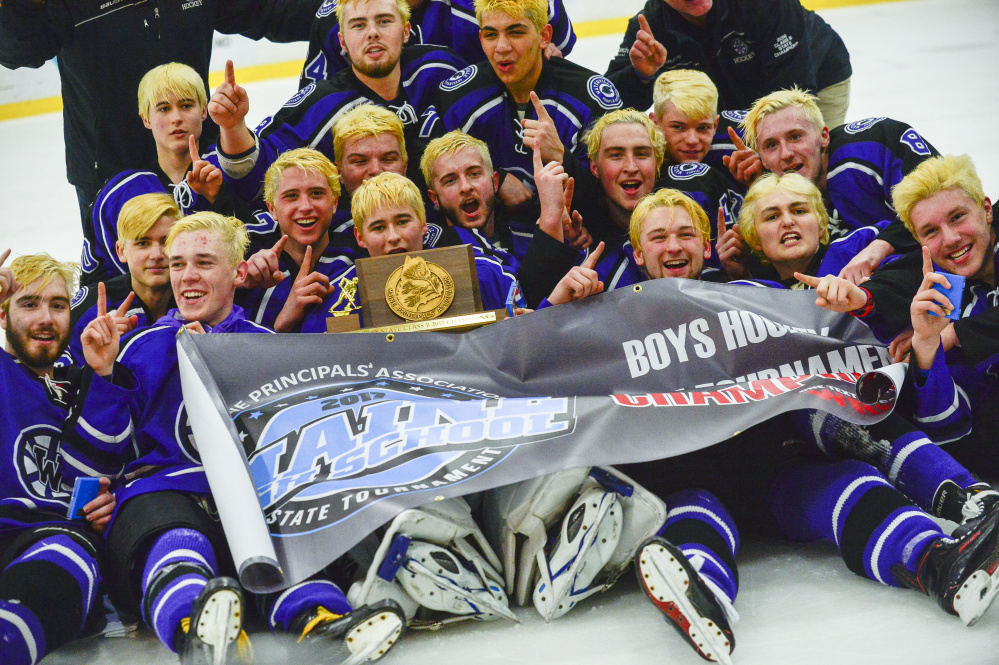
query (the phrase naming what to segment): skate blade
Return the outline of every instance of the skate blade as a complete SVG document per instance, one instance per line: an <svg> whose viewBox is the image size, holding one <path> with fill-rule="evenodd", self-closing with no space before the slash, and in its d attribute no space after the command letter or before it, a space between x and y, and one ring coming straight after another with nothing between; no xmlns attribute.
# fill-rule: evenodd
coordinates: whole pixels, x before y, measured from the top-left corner
<svg viewBox="0 0 999 665"><path fill-rule="evenodd" d="M341 665L357 665L364 662L373 662L383 657L399 639L404 627L404 620L397 612L386 610L370 617L350 630L345 637L344 641L351 654Z"/></svg>
<svg viewBox="0 0 999 665"><path fill-rule="evenodd" d="M955 612L966 626L972 626L984 615L991 605L999 591L999 582L996 570L991 574L984 570L978 570L967 579L955 596L953 606Z"/></svg>
<svg viewBox="0 0 999 665"><path fill-rule="evenodd" d="M198 622L196 628L198 638L212 649L214 665L225 665L228 646L237 639L241 628L241 605L239 596L235 591L224 589L213 594L208 600L198 617Z"/></svg>
<svg viewBox="0 0 999 665"><path fill-rule="evenodd" d="M691 583L686 570L676 557L660 544L652 543L641 550L636 560L644 591L660 611L687 634L691 644L703 658L709 661L732 665L730 642L721 629L712 621L700 615L689 599L687 592Z"/></svg>
<svg viewBox="0 0 999 665"><path fill-rule="evenodd" d="M453 593L467 602L471 607L482 606L493 613L518 623L519 620L506 604L499 601L487 592L473 594L459 585L455 584L444 578L433 573L422 563L411 558L404 567L410 573L420 575L430 580L436 585ZM491 618L481 613L475 614L470 614L466 616L487 620Z"/></svg>

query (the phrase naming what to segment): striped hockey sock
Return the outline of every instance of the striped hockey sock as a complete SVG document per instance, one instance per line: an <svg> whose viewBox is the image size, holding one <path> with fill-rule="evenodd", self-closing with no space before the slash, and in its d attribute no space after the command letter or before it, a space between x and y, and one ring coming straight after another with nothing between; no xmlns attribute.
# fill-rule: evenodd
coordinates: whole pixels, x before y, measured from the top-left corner
<svg viewBox="0 0 999 665"><path fill-rule="evenodd" d="M145 622L152 627L161 641L171 650L176 651L175 642L176 633L182 619L190 616L195 599L210 579L217 575L217 562L213 548L206 536L192 529L180 528L168 531L157 537L150 549L143 566L142 589L143 596L142 611Z"/></svg>
<svg viewBox="0 0 999 665"><path fill-rule="evenodd" d="M263 605L270 629L274 631L280 630L290 631L293 623L297 617L320 606L337 615L346 615L352 611L352 607L339 587L334 582L323 580L308 580L283 591L271 594L267 594L262 597Z"/></svg>
<svg viewBox="0 0 999 665"><path fill-rule="evenodd" d="M34 665L39 662L46 652L46 642L43 628L37 617L25 606L18 602L0 600L0 652L4 657L4 662L10 665Z"/></svg>

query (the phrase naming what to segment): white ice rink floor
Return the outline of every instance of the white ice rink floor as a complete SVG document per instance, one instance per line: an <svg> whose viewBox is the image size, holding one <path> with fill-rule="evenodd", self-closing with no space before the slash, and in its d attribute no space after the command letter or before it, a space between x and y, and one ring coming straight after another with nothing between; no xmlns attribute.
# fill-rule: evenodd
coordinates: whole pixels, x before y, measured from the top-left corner
<svg viewBox="0 0 999 665"><path fill-rule="evenodd" d="M740 591L736 606L743 618L735 627L737 665L800 663L847 665L891 664L932 665L999 663L999 607L969 629L916 592L887 588L849 573L833 548L824 544L801 546L750 540L740 554ZM999 40L999 4L994 0L911 0L820 11L844 39L852 55L854 71L849 120L883 115L908 122L943 153L968 153L975 159L987 193L999 192ZM589 600L564 618L546 626L533 609L518 609L519 626L506 623L454 625L433 633L410 632L382 662L481 665L516 663L675 663L679 665L702 662L648 603L629 574L613 590ZM4 205L0 215L0 248L11 247L16 255L46 250L62 260L78 260L81 236L75 192L65 181L61 115L53 114L0 123L0 191ZM83 640L68 646L44 660L45 665L77 663L99 665L176 663L176 659L148 631L131 638ZM296 91L294 78L248 85L253 123L275 109ZM618 35L579 40L571 59L602 72L620 42ZM259 663L285 662L284 644L263 638L256 640ZM573 17L599 0L564 0ZM618 14L631 15L642 5L640 0L625 0Z"/></svg>

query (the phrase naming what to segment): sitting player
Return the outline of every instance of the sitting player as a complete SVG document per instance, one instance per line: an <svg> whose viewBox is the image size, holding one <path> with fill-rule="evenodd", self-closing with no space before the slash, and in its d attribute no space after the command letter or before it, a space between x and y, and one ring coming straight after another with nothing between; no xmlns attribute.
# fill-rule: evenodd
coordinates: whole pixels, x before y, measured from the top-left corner
<svg viewBox="0 0 999 665"><path fill-rule="evenodd" d="M181 327L193 333L267 333L267 329L245 320L241 308L232 305L236 284L246 277L247 267L242 258L248 243L247 231L238 219L202 211L175 223L166 241L172 286L178 306L152 326L129 337L121 350L116 318L99 305L99 314L83 334L83 350L93 374L79 407L70 440L90 468L123 466L131 481L118 490L118 503L109 528L108 543L114 591L119 603L140 615L167 647L179 654L183 663L224 663L230 651L245 655L245 634L240 632L246 605L237 581L220 575L232 567L222 528L214 514L210 489L187 421L180 381L175 338ZM306 582L288 591L268 613L271 628L295 632L304 639L337 640L353 629L365 613L354 614L339 588L327 582Z"/></svg>
<svg viewBox="0 0 999 665"><path fill-rule="evenodd" d="M886 220L891 222L871 244L844 268L843 276L856 283L868 276L891 252L903 253L915 248L916 244L897 216L891 202L891 188L922 161L937 154L936 150L913 129L904 123L886 118L870 118L828 130L815 97L796 89L779 91L762 98L755 103L743 122L746 144L756 151L765 169L780 174L793 171L813 181L830 203L831 235L836 238L853 229L874 225ZM727 162L734 174L757 158L751 149L737 151Z"/></svg>
<svg viewBox="0 0 999 665"><path fill-rule="evenodd" d="M245 117L249 109L249 99L245 89L237 85L231 63L227 64L225 82L214 92L208 111L220 128L219 162L236 195L249 202L258 197L266 170L282 151L311 146L329 157L334 153L330 127L342 113L361 102L367 102L388 108L397 114L406 128L407 150L418 156L423 140L429 136L428 113L438 85L467 64L448 48L428 45L403 46L410 32L410 8L405 0L343 0L334 7L340 28L339 40L352 66L323 81L309 85L292 97L277 114L264 120L253 133L246 125Z"/></svg>
<svg viewBox="0 0 999 665"><path fill-rule="evenodd" d="M468 62L477 62L485 58L479 39L479 27L471 0L454 0L444 3L431 0L406 0L411 9L410 21L412 26L408 44L431 44L449 47ZM303 88L309 84L330 78L337 72L349 66L340 37L339 19L335 10L335 0L331 0L320 7L310 30L310 44L299 86ZM562 0L549 0L549 14L553 30L552 40L545 50L546 57L564 57L570 53L577 39Z"/></svg>
<svg viewBox="0 0 999 665"><path fill-rule="evenodd" d="M138 109L144 125L150 130L156 146L157 160L149 170L129 170L114 176L98 193L92 210L92 225L85 225L86 237L84 247L82 282L86 285L127 273L125 261L116 250L118 221L121 209L129 200L141 194L165 192L173 197L183 214L209 209L235 214L235 204L227 188L222 187L222 172L198 155L198 141L202 132L202 123L207 117L207 100L204 82L194 69L182 63L170 63L153 68L143 76L138 88Z"/></svg>
<svg viewBox="0 0 999 665"><path fill-rule="evenodd" d="M425 210L422 198L415 184L402 176L392 173L383 173L366 181L355 192L351 203L355 228L354 232L359 246L367 250L371 257L422 250L426 226ZM352 266L338 276L331 279L331 291L324 301L307 313L300 332L326 332L326 317L346 315L361 309L356 299L357 279L356 268ZM483 304L486 310L504 308L512 287L516 286L516 278L504 269L498 261L477 254L475 258Z"/></svg>
<svg viewBox="0 0 999 665"><path fill-rule="evenodd" d="M152 324L176 306L171 288L165 242L171 227L182 216L174 198L164 192L137 195L123 205L118 217L115 251L117 256L128 268L128 274L115 277L105 283L105 295L108 308L117 309L134 292L134 299L127 308L127 316L136 316L134 326L143 328ZM74 299L72 310L73 334L69 350L71 361L80 366L85 365L80 338L85 328L97 315L98 292L96 288L83 286Z"/></svg>
<svg viewBox="0 0 999 665"><path fill-rule="evenodd" d="M66 642L81 635L93 610L102 611L101 594L103 547L101 535L114 505L107 478L101 480L100 495L83 508L84 520L67 519L72 485L65 482L60 468L73 463L73 458L60 453L60 435L76 391L78 371L53 366L70 339L70 291L76 275L73 267L43 254L18 257L9 268L0 268L0 322L5 334L5 352L0 352L0 402L4 415L0 446L3 452L0 509L0 652L6 665L33 665ZM0 266L10 254L9 250L0 255Z"/></svg>

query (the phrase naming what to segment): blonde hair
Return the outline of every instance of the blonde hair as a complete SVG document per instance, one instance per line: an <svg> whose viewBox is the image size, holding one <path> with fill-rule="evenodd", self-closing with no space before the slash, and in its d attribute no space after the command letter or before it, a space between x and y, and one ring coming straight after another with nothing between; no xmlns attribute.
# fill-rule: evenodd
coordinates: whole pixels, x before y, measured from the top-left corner
<svg viewBox="0 0 999 665"><path fill-rule="evenodd" d="M426 182L432 189L433 171L434 164L439 158L451 155L467 147L472 147L477 150L489 172L493 173L493 167L488 145L484 142L478 139L458 130L453 130L444 135L433 140L426 146L420 161L420 168Z"/></svg>
<svg viewBox="0 0 999 665"><path fill-rule="evenodd" d="M713 121L716 116L719 96L717 87L705 73L696 70L681 69L664 72L656 80L653 92L653 108L657 117L661 122L667 103L673 103L679 112L691 120L698 120L708 117Z"/></svg>
<svg viewBox="0 0 999 665"><path fill-rule="evenodd" d="M338 0L335 10L340 34L344 33L343 32L344 10L346 6L357 2L368 1L366 0ZM411 9L406 0L395 0L395 4L397 12L403 24L407 23L410 19L411 13Z"/></svg>
<svg viewBox="0 0 999 665"><path fill-rule="evenodd" d="M599 152L604 131L610 126L616 124L639 124L647 131L653 149L657 167L657 175L665 157L666 147L666 141L662 132L651 120L646 114L631 108L626 108L612 111L600 117L584 135L582 139L586 142L590 162L595 162Z"/></svg>
<svg viewBox="0 0 999 665"><path fill-rule="evenodd" d="M37 254L21 256L13 260L9 266L14 279L20 284L20 288L25 288L38 279L42 280L38 290L43 289L55 278L60 278L65 284L68 294L72 295L76 290L75 285L78 272L77 264L58 261L45 252ZM10 298L0 304L5 312L9 312Z"/></svg>
<svg viewBox="0 0 999 665"><path fill-rule="evenodd" d="M412 208L422 224L426 221L425 206L421 195L415 184L405 177L391 172L384 172L373 177L361 184L353 194L351 204L351 210L355 227L359 231L363 231L363 223L378 210L390 205Z"/></svg>
<svg viewBox="0 0 999 665"><path fill-rule="evenodd" d="M342 165L344 146L349 139L361 137L374 137L387 133L397 137L400 153L404 162L408 160L405 144L404 125L397 115L387 109L368 103L364 103L354 107L339 118L332 127L335 160Z"/></svg>
<svg viewBox="0 0 999 665"><path fill-rule="evenodd" d="M476 20L482 25L484 13L495 11L504 13L514 19L523 17L529 20L536 28L539 33L549 23L548 8L548 2L544 0L474 0Z"/></svg>
<svg viewBox="0 0 999 665"><path fill-rule="evenodd" d="M744 131L744 141L748 147L757 150L758 126L761 120L769 115L790 107L797 107L802 110L806 118L813 126L817 132L821 132L825 126L822 113L817 104L818 98L796 87L790 89L778 91L758 99L740 124Z"/></svg>
<svg viewBox="0 0 999 665"><path fill-rule="evenodd" d="M629 231L630 240L633 248L640 249L641 229L645 220L653 210L661 208L682 208L688 213L701 240L706 242L710 242L710 223L706 214L699 204L684 193L676 189L664 188L645 196L637 205L630 218Z"/></svg>
<svg viewBox="0 0 999 665"><path fill-rule="evenodd" d="M334 199L339 199L341 188L339 178L339 170L328 158L319 151L309 148L299 148L284 152L269 166L265 174L263 195L265 203L273 205L278 188L281 176L287 169L297 167L310 174L324 176L332 192Z"/></svg>
<svg viewBox="0 0 999 665"><path fill-rule="evenodd" d="M912 208L921 201L941 191L953 188L960 188L978 207L983 205L985 198L983 186L972 161L968 154L958 156L938 156L923 161L897 184L892 189L893 204L897 214L908 230L916 237L911 217Z"/></svg>
<svg viewBox="0 0 999 665"><path fill-rule="evenodd" d="M120 209L117 222L117 234L119 242L134 241L146 235L150 230L164 215L176 220L181 218L182 214L173 197L165 192L138 195L127 201Z"/></svg>
<svg viewBox="0 0 999 665"><path fill-rule="evenodd" d="M196 101L204 111L207 107L207 95L204 79L192 68L185 64L173 62L158 66L148 71L140 81L138 89L138 108L140 116L147 121L149 117L149 111L159 101L163 100L168 93L173 93L178 100L189 99Z"/></svg>
<svg viewBox="0 0 999 665"><path fill-rule="evenodd" d="M759 177L749 189L744 199L738 220L740 234L756 255L765 263L769 261L762 251L755 249L760 243L757 228L757 205L760 200L779 189L805 199L810 205L817 217L821 244L828 244L830 240L829 231L829 217L820 192L813 182L796 173L790 172L783 175L767 173Z"/></svg>
<svg viewBox="0 0 999 665"><path fill-rule="evenodd" d="M244 223L236 218L209 211L201 211L185 217L176 222L171 229L166 240L166 247L168 254L177 237L182 233L195 232L204 230L216 234L222 245L225 256L232 268L236 268L243 259L246 250L249 245L249 238Z"/></svg>

